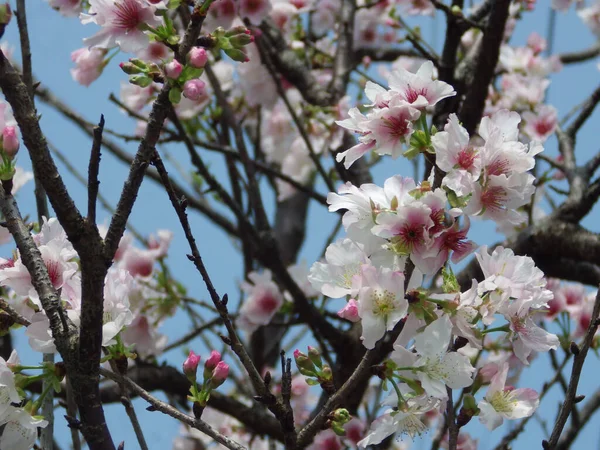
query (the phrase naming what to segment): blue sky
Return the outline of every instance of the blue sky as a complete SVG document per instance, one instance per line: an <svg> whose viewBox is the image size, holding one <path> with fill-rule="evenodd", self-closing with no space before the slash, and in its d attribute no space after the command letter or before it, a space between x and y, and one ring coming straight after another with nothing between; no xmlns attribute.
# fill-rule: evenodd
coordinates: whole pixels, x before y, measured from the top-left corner
<svg viewBox="0 0 600 450"><path fill-rule="evenodd" d="M120 83L127 78L115 64L126 58L120 55L107 67L103 76L87 89L72 81L69 71L72 66L70 52L82 46L81 39L96 32L95 26L82 26L77 19L65 19L49 8L46 3L39 1L29 2L28 17L35 75L59 97L89 121L96 122L103 113L107 127L116 131L131 134L135 124L109 102L108 96L111 92L118 95ZM165 192L149 181L145 181L132 215L132 222L138 230L146 235L162 228L174 230L175 235L169 259L173 273L188 287L190 295L200 299L208 299L203 283L185 256L188 248ZM190 218L200 249L218 292L235 297L242 272L239 255L226 235L195 213ZM561 117L575 105L584 100L600 81L600 73L596 67L597 60L569 67L552 78L548 101L558 108ZM38 108L42 115L42 127L50 142L57 146L83 174L87 173L90 142L88 137L38 101ZM584 49L594 43L593 35L572 12L558 15L554 46L556 52ZM145 410L146 403L136 399L135 405L151 449L169 449L179 427L173 420ZM312 204L310 211L309 237L300 254L310 264L320 256L323 243L335 223L336 217L321 206ZM104 151L100 172L100 191L115 205L128 170ZM107 407L108 422L116 443L125 440L127 449L138 448L121 404ZM531 30L545 35L549 12L541 8L546 2L540 1L540 11L527 15L517 28L513 42L522 45ZM581 162L600 150L594 125L600 118L597 110L578 136L577 155ZM521 385L540 389L548 370L547 357L543 354L521 380ZM581 382L580 394L591 394L598 385L594 374L600 367L596 357L590 354ZM404 161L379 166L374 173L376 182L380 184L389 176L395 174L412 175L412 168ZM529 428L516 442L514 449L539 446L544 435L539 425L531 421ZM476 423L465 429L480 438L480 449L488 448L508 429L506 425L490 434ZM492 223L478 223L473 229L473 239L480 244L490 244L500 239ZM85 189L59 164L63 176L77 204L85 210L87 200ZM166 323L161 330L173 340L184 334L188 323L182 313ZM18 194L22 212L35 216L33 185L29 184ZM599 414L578 442L579 448L592 448L598 441ZM561 395L555 387L542 403L542 415L551 422L545 411L554 414ZM15 336L18 349L23 351L22 358L26 363L33 363L42 357L27 350L26 340L20 331ZM440 49L444 33L421 21L424 35L436 37L435 47ZM70 437L59 415L56 431L63 448L67 448ZM159 358L176 366L180 365L184 357L182 350L175 350ZM182 147L170 145L165 147L186 167L187 155ZM11 23L3 39L18 48L16 23ZM598 207L583 222L589 229L598 232ZM555 139L549 139L545 151L550 157L558 154ZM24 148L19 157L20 166L30 167ZM98 221L107 223L111 215L99 209ZM136 149L136 143L123 143L122 147L133 153ZM191 346L208 354L198 339ZM206 157L219 170L219 162L210 155ZM4 246L2 254L10 254L11 246ZM417 444L416 448L427 448L424 444ZM435 23L436 28L441 22L441 16Z"/></svg>

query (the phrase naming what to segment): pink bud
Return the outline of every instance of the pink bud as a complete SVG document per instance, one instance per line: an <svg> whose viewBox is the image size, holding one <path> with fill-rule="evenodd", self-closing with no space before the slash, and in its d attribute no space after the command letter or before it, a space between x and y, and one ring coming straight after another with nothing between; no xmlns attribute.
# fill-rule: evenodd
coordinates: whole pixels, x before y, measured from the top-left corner
<svg viewBox="0 0 600 450"><path fill-rule="evenodd" d="M208 60L208 55L205 49L201 47L193 47L190 51L188 57L189 64L193 67L198 68L203 68Z"/></svg>
<svg viewBox="0 0 600 450"><path fill-rule="evenodd" d="M350 299L344 308L343 308L337 313L339 317L346 319L352 322L357 322L361 319L358 314L358 305L354 299Z"/></svg>
<svg viewBox="0 0 600 450"><path fill-rule="evenodd" d="M205 368L210 370L214 370L217 366L221 360L221 355L218 351L214 350L213 350L208 358L205 363Z"/></svg>
<svg viewBox="0 0 600 450"><path fill-rule="evenodd" d="M178 60L174 60L165 65L165 72L167 77L173 79L177 79L180 75L182 72L183 68L182 64L177 61Z"/></svg>
<svg viewBox="0 0 600 450"><path fill-rule="evenodd" d="M212 389L219 387L227 379L229 372L229 365L222 361L220 361L217 365L213 371L211 380L210 384Z"/></svg>
<svg viewBox="0 0 600 450"><path fill-rule="evenodd" d="M201 358L200 356L196 354L191 350L189 354L183 365L183 371L184 373L190 381L195 381L197 368L200 362Z"/></svg>
<svg viewBox="0 0 600 450"><path fill-rule="evenodd" d="M6 126L2 132L2 147L6 155L11 159L15 157L18 151L20 143L14 126Z"/></svg>
<svg viewBox="0 0 600 450"><path fill-rule="evenodd" d="M198 79L192 79L185 82L183 89L183 95L187 98L193 101L197 101L201 99L205 93L205 84L202 80Z"/></svg>

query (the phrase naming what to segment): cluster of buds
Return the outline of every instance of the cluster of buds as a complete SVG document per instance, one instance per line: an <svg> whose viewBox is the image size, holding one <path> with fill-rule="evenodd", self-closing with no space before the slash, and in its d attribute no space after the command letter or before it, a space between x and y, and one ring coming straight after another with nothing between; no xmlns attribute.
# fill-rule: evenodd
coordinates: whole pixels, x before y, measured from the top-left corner
<svg viewBox="0 0 600 450"><path fill-rule="evenodd" d="M346 432L344 425L348 423L352 418L350 414L345 408L340 408L335 410L329 414L328 419L325 426L332 429L338 436L345 436Z"/></svg>
<svg viewBox="0 0 600 450"><path fill-rule="evenodd" d="M318 349L308 346L308 355L297 349L294 352L294 358L299 372L306 377L307 384L312 385L320 385L325 392L331 395L331 394L335 393L335 387L333 381L333 376L332 371L329 365L323 363L321 355Z"/></svg>
<svg viewBox="0 0 600 450"><path fill-rule="evenodd" d="M227 378L229 373L229 365L221 360L221 355L218 351L213 350L204 365L203 378L202 384L199 389L197 378L197 369L201 360L200 356L191 351L183 364L183 371L191 384L190 392L191 394L188 398L193 404L193 411L196 418L200 419L203 411L210 397L211 392L223 384Z"/></svg>
<svg viewBox="0 0 600 450"><path fill-rule="evenodd" d="M130 75L129 82L143 88L150 86L155 81L156 81L162 77L162 73L158 65L151 62L149 63L137 58L130 58L128 62L120 63L120 67L126 74Z"/></svg>
<svg viewBox="0 0 600 450"><path fill-rule="evenodd" d="M225 54L235 61L242 62L248 62L249 60L245 47L255 41L249 29L244 26L237 26L227 31L220 27L215 30L211 35L216 47L224 51Z"/></svg>

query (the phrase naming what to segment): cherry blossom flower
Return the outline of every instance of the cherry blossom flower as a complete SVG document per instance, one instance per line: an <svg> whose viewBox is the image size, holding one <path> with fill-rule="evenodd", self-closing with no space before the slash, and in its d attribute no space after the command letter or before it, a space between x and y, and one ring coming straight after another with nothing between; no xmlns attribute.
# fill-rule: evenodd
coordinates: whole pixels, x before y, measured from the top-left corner
<svg viewBox="0 0 600 450"><path fill-rule="evenodd" d="M526 388L513 389L505 386L509 365L504 363L498 373L493 377L484 399L478 403L480 421L491 431L495 429L503 423L504 419L513 420L531 416L537 408L539 404L539 397L536 391L532 389Z"/></svg>
<svg viewBox="0 0 600 450"><path fill-rule="evenodd" d="M417 353L411 352L401 345L395 345L391 358L399 367L415 367L415 372L406 376L413 376L420 381L423 388L428 395L441 399L447 398L446 386L455 389L463 388L469 386L473 383L472 375L475 370L471 365L469 358L456 352L447 352L452 334L452 324L448 315L444 315L425 327L424 331L416 335L414 347Z"/></svg>
<svg viewBox="0 0 600 450"><path fill-rule="evenodd" d="M401 155L402 148L403 144L407 143L413 130L413 122L419 118L420 112L404 101L395 97L386 108L374 112L369 118L367 126L376 142L376 149L377 153L382 155L389 154L395 159Z"/></svg>
<svg viewBox="0 0 600 450"><path fill-rule="evenodd" d="M71 53L71 59L76 64L75 68L71 69L71 74L74 80L80 84L86 86L88 86L100 76L103 70L105 64L104 57L106 54L106 50L98 48L81 48Z"/></svg>
<svg viewBox="0 0 600 450"><path fill-rule="evenodd" d="M131 324L133 320L133 315L129 308L130 307L129 296L134 286L134 282L133 278L127 271L116 268L110 268L105 279L104 298L103 335L103 340L102 345L105 346L114 344L116 335L125 327Z"/></svg>
<svg viewBox="0 0 600 450"><path fill-rule="evenodd" d="M370 263L367 255L364 251L362 245L349 239L342 239L328 246L325 253L325 263L315 262L310 270L309 279L314 288L331 298L338 298L348 295L355 295L358 293L353 290L353 278L360 275L361 265Z"/></svg>
<svg viewBox="0 0 600 450"><path fill-rule="evenodd" d="M12 365L19 364L19 358L16 351L14 349L7 361L0 357L0 418L6 415L11 403L20 403L21 399L15 385L15 377L10 367Z"/></svg>
<svg viewBox="0 0 600 450"><path fill-rule="evenodd" d="M10 406L0 421L0 425L4 425L3 431L0 440L0 448L15 450L28 450L32 448L37 438L38 428L45 428L49 422L37 416L33 416L23 408L18 408Z"/></svg>
<svg viewBox="0 0 600 450"><path fill-rule="evenodd" d="M391 90L398 94L401 98L416 108L422 108L435 105L436 103L445 98L456 95L456 91L448 84L442 81L433 80L434 67L432 61L426 61L420 67L415 74L401 68L392 72L388 81Z"/></svg>
<svg viewBox="0 0 600 450"><path fill-rule="evenodd" d="M586 8L580 9L577 13L582 20L590 29L596 36L600 37L600 2L596 1L596 2Z"/></svg>
<svg viewBox="0 0 600 450"><path fill-rule="evenodd" d="M251 24L255 25L259 25L269 14L272 8L271 1L269 0L238 0L239 8L239 15L243 18L247 18Z"/></svg>
<svg viewBox="0 0 600 450"><path fill-rule="evenodd" d="M377 269L373 266L363 265L361 268L360 289L358 294L359 314L361 318L362 330L361 338L365 347L369 349L373 348L376 342L384 336L386 330L390 331L407 314L408 303L404 297L404 273L396 272L385 268Z"/></svg>
<svg viewBox="0 0 600 450"><path fill-rule="evenodd" d="M535 113L527 111L522 114L525 124L523 131L532 139L543 142L555 132L558 122L557 110L553 106L547 105L541 105Z"/></svg>
<svg viewBox="0 0 600 450"><path fill-rule="evenodd" d="M75 17L79 15L82 9L82 4L81 0L47 0L50 6L55 9L59 11L60 14L66 17Z"/></svg>
<svg viewBox="0 0 600 450"><path fill-rule="evenodd" d="M350 299L346 305L337 313L338 316L351 322L360 322L360 317L359 313L358 304L355 299Z"/></svg>
<svg viewBox="0 0 600 450"><path fill-rule="evenodd" d="M261 274L254 272L249 273L248 277L251 283L245 282L241 283L241 288L247 296L239 312L239 316L236 322L238 326L246 331L251 332L260 326L268 324L279 309L283 303L283 297L278 287L272 280L272 276L270 270L264 270Z"/></svg>
<svg viewBox="0 0 600 450"><path fill-rule="evenodd" d="M136 52L146 48L149 44L148 36L144 32L145 27L158 27L163 22L154 14L156 8L145 0L89 0L90 7L87 14L81 14L80 19L83 24L94 23L102 27L97 34L83 41L90 47L97 47L106 49L118 46L125 52Z"/></svg>
<svg viewBox="0 0 600 450"><path fill-rule="evenodd" d="M515 301L509 305L505 313L505 317L509 320L511 330L513 334L513 350L515 354L525 366L529 364L528 357L533 351L538 352L546 352L552 349L557 349L560 344L558 337L537 326L532 317L535 310L531 310L528 306L532 303L530 299L526 298Z"/></svg>

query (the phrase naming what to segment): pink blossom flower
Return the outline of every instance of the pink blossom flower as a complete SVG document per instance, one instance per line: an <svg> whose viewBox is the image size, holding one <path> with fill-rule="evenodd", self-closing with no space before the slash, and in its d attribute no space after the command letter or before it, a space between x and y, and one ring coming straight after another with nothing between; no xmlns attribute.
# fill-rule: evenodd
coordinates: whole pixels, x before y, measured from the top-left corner
<svg viewBox="0 0 600 450"><path fill-rule="evenodd" d="M404 100L416 108L422 108L435 105L436 103L445 98L456 95L456 91L447 83L433 79L433 73L434 67L432 61L427 61L420 66L416 73L412 73L406 70L401 68L392 72L389 78L389 83L390 89L396 93Z"/></svg>
<svg viewBox="0 0 600 450"><path fill-rule="evenodd" d="M134 319L131 324L124 329L121 334L123 341L126 345L134 345L136 353L146 356L153 355L157 355L161 353L166 345L168 339L166 335L161 334L157 332L157 324L151 323L147 315L142 314L138 314Z"/></svg>
<svg viewBox="0 0 600 450"><path fill-rule="evenodd" d="M84 86L88 86L100 76L105 66L104 56L106 55L106 50L98 48L81 48L71 53L71 59L76 64L75 68L71 69L71 74L74 80Z"/></svg>
<svg viewBox="0 0 600 450"><path fill-rule="evenodd" d="M53 8L59 11L60 14L66 17L73 17L78 16L82 9L82 4L81 0L48 0L49 5Z"/></svg>
<svg viewBox="0 0 600 450"><path fill-rule="evenodd" d="M383 337L386 331L391 331L399 321L407 315L408 303L404 296L404 274L384 268L377 269L373 266L363 265L361 269L361 287L358 294L359 314L361 318L362 330L361 338L365 347L369 349L373 348L378 340Z"/></svg>
<svg viewBox="0 0 600 450"><path fill-rule="evenodd" d="M401 5L405 13L411 15L433 15L435 12L435 8L432 2L428 0L396 0L395 3Z"/></svg>
<svg viewBox="0 0 600 450"><path fill-rule="evenodd" d="M400 367L415 367L416 371L412 374L407 370L401 372L408 377L418 379L428 395L440 399L447 398L446 386L455 389L467 387L473 383L472 375L475 370L466 356L455 352L448 352L453 327L448 315L443 315L425 328L422 333L417 334L414 345L416 353L411 352L401 345L395 344L391 359Z"/></svg>
<svg viewBox="0 0 600 450"><path fill-rule="evenodd" d="M163 22L154 14L156 8L144 0L89 0L89 14L80 14L82 24L95 23L103 28L97 34L83 40L89 47L110 48L118 46L125 52L137 52L147 47L149 43L148 36L143 32L145 26L158 27Z"/></svg>
<svg viewBox="0 0 600 450"><path fill-rule="evenodd" d="M315 437L312 444L306 450L342 450L344 447L342 443L341 439L332 429L328 429L319 432Z"/></svg>
<svg viewBox="0 0 600 450"><path fill-rule="evenodd" d="M358 306L356 300L350 299L346 305L342 309L338 311L337 315L342 318L354 323L360 321Z"/></svg>
<svg viewBox="0 0 600 450"><path fill-rule="evenodd" d="M381 155L391 155L394 159L398 157L402 154L402 146L409 140L413 130L413 122L419 118L420 112L398 97L394 97L390 102L388 107L374 111L368 118L367 128L376 142L376 152Z"/></svg>
<svg viewBox="0 0 600 450"><path fill-rule="evenodd" d="M251 24L255 25L259 25L269 14L272 8L270 0L239 0L239 15L243 18L247 18Z"/></svg>
<svg viewBox="0 0 600 450"><path fill-rule="evenodd" d="M484 399L478 405L480 412L480 420L490 431L495 429L503 423L504 419L513 420L531 416L537 408L539 404L539 397L536 391L532 389L526 388L515 389L505 386L509 365L504 363L500 371L493 377Z"/></svg>
<svg viewBox="0 0 600 450"><path fill-rule="evenodd" d="M268 324L275 314L283 304L283 297L278 287L271 279L271 273L268 269L261 274L254 272L249 273L248 277L251 283L243 282L241 286L243 291L247 296L240 310L237 322L238 326L246 331L251 332L260 326Z"/></svg>
<svg viewBox="0 0 600 450"><path fill-rule="evenodd" d="M582 20L590 29L596 36L600 37L600 2L597 1L587 8L581 9L577 13Z"/></svg>
<svg viewBox="0 0 600 450"><path fill-rule="evenodd" d="M0 425L4 425L2 435L0 438L0 448L15 450L28 450L33 447L38 435L38 428L44 428L48 425L48 421L44 420L39 416L33 416L23 408L18 408L10 406L0 421Z"/></svg>
<svg viewBox="0 0 600 450"><path fill-rule="evenodd" d="M549 105L541 105L535 113L527 111L522 114L525 124L523 131L532 139L543 142L555 132L558 122L557 109Z"/></svg>
<svg viewBox="0 0 600 450"><path fill-rule="evenodd" d="M237 14L237 1L231 0L215 0L210 7L203 28L210 32L214 31L217 27L222 27L226 29L230 29L234 19Z"/></svg>

